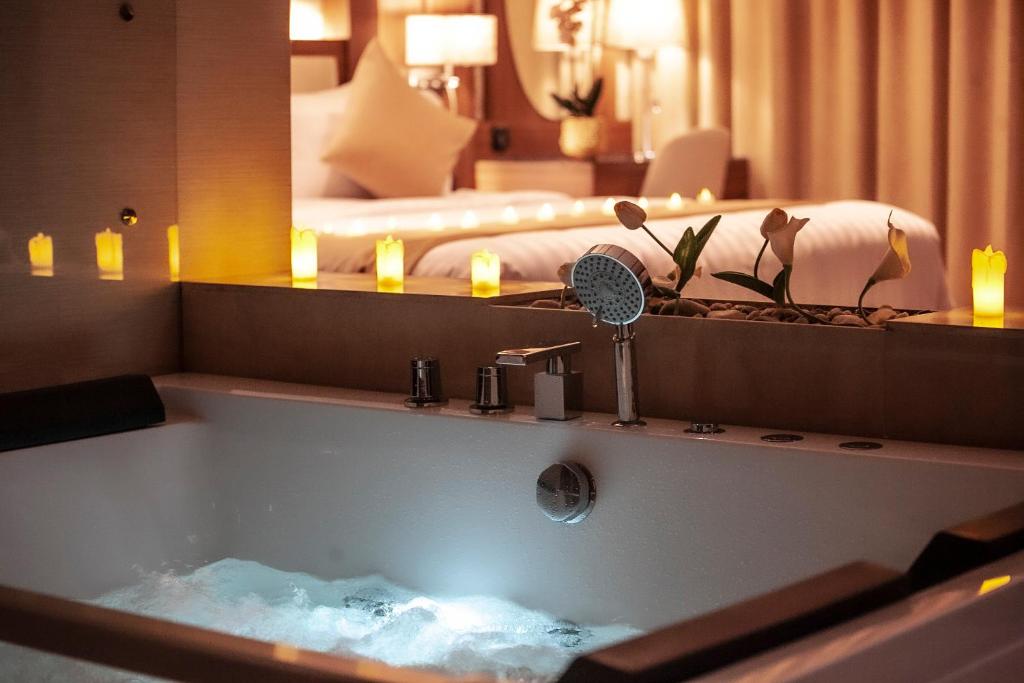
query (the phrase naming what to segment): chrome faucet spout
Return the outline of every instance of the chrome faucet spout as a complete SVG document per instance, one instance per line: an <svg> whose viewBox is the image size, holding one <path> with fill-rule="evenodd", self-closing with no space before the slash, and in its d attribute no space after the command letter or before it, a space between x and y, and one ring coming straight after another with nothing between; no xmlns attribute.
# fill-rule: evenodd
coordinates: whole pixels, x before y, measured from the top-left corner
<svg viewBox="0 0 1024 683"><path fill-rule="evenodd" d="M546 371L537 373L534 378L534 414L538 419L557 420L570 420L582 415L583 377L581 372L571 370L571 354L578 353L583 345L577 341L568 343L503 350L496 353L496 365L501 366L524 366L538 362L546 362Z"/></svg>

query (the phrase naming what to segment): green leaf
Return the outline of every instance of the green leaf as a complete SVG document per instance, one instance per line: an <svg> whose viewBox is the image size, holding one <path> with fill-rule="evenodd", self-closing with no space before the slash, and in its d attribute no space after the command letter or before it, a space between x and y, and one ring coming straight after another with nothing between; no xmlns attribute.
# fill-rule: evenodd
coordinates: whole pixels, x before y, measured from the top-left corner
<svg viewBox="0 0 1024 683"><path fill-rule="evenodd" d="M790 271L789 267L784 267L777 275L774 280L772 286L772 291L770 296L778 306L785 306L786 286Z"/></svg>
<svg viewBox="0 0 1024 683"><path fill-rule="evenodd" d="M769 299L773 299L773 286L748 274L732 271L722 271L724 272L713 273L712 276L751 290Z"/></svg>
<svg viewBox="0 0 1024 683"><path fill-rule="evenodd" d="M702 227L698 234L694 234L692 227L688 227L677 245L673 255L674 259L679 266L681 272L679 280L676 284L676 290L680 291L685 284L691 279L695 271L697 261L704 248L721 219L720 215L712 218Z"/></svg>
<svg viewBox="0 0 1024 683"><path fill-rule="evenodd" d="M659 295L666 298L676 299L680 296L678 292L674 289L657 285L653 285L654 291Z"/></svg>

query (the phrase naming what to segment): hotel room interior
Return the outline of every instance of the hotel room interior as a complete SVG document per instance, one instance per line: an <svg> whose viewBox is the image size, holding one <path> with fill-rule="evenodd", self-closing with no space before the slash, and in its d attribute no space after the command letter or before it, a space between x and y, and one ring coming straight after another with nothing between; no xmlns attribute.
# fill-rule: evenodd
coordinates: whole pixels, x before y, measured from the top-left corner
<svg viewBox="0 0 1024 683"><path fill-rule="evenodd" d="M1022 681L1024 651L1024 0L4 0L0 19L0 681L178 681L674 683L684 681Z"/></svg>

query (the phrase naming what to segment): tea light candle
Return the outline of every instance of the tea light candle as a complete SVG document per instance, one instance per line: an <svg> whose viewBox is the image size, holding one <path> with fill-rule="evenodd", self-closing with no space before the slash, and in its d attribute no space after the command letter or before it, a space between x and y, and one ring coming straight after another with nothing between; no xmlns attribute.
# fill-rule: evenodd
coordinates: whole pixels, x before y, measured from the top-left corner
<svg viewBox="0 0 1024 683"><path fill-rule="evenodd" d="M645 197L638 197L638 201L637 203L640 208L646 211L649 207L649 200Z"/></svg>
<svg viewBox="0 0 1024 683"><path fill-rule="evenodd" d="M365 222L361 219L356 219L350 226L347 232L348 236L362 236L367 234L367 228Z"/></svg>
<svg viewBox="0 0 1024 683"><path fill-rule="evenodd" d="M292 278L293 282L311 282L317 279L318 262L317 247L317 239L315 231L311 229L302 229L291 227L291 256Z"/></svg>
<svg viewBox="0 0 1024 683"><path fill-rule="evenodd" d="M972 281L974 317L979 318L1001 318L1004 314L1004 279L1007 268L1007 260L1003 251L993 251L992 246L988 245L985 250L974 249L972 255Z"/></svg>
<svg viewBox="0 0 1024 683"><path fill-rule="evenodd" d="M108 228L95 235L96 258L100 279L109 280L123 280L123 268L124 264L122 234L114 233Z"/></svg>
<svg viewBox="0 0 1024 683"><path fill-rule="evenodd" d="M31 269L31 274L35 276L53 277L53 246L52 237L39 232L36 236L32 237L28 242L28 246Z"/></svg>
<svg viewBox="0 0 1024 683"><path fill-rule="evenodd" d="M585 214L585 203L581 200L576 200L573 205L572 212L573 216L579 216Z"/></svg>
<svg viewBox="0 0 1024 683"><path fill-rule="evenodd" d="M683 206L683 200L681 196L678 192L673 192L670 197L667 203L667 207L672 210L680 210Z"/></svg>
<svg viewBox="0 0 1024 683"><path fill-rule="evenodd" d="M536 216L537 220L541 222L546 222L554 220L556 214L553 206L549 203L544 203L539 209Z"/></svg>
<svg viewBox="0 0 1024 683"><path fill-rule="evenodd" d="M500 256L485 249L471 254L471 280L473 296L483 297L492 296L500 292Z"/></svg>
<svg viewBox="0 0 1024 683"><path fill-rule="evenodd" d="M604 202L601 209L602 214L606 216L614 216L614 208L616 201L614 197L608 197Z"/></svg>
<svg viewBox="0 0 1024 683"><path fill-rule="evenodd" d="M392 291L403 286L404 280L404 242L400 239L396 240L389 234L385 240L376 240L376 269L378 290Z"/></svg>
<svg viewBox="0 0 1024 683"><path fill-rule="evenodd" d="M167 228L168 252L168 260L170 279L173 283L180 280L180 256L179 225L172 225Z"/></svg>
<svg viewBox="0 0 1024 683"><path fill-rule="evenodd" d="M443 230L444 226L442 218L440 214L435 212L430 214L428 221L428 228L433 231L439 231Z"/></svg>
<svg viewBox="0 0 1024 683"><path fill-rule="evenodd" d="M519 222L519 215L515 208L511 206L506 206L503 211L501 219L503 223L510 225L515 224Z"/></svg>
<svg viewBox="0 0 1024 683"><path fill-rule="evenodd" d="M463 229L473 229L479 227L480 222L475 212L471 211L465 211L460 222L460 227Z"/></svg>
<svg viewBox="0 0 1024 683"><path fill-rule="evenodd" d="M699 203L706 204L712 203L716 201L715 195L706 187L701 189L696 198Z"/></svg>

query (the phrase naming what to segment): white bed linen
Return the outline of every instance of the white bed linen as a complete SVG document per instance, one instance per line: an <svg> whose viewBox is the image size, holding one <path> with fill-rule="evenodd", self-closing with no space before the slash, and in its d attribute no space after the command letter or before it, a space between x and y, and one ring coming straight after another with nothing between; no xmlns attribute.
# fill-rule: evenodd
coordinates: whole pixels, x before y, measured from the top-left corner
<svg viewBox="0 0 1024 683"><path fill-rule="evenodd" d="M902 308L939 310L950 307L940 240L934 225L920 216L883 203L853 200L799 205L787 209L791 215L812 219L797 237L792 292L798 302L852 306L865 282L887 250L886 216L894 209L894 224L907 231L913 268L907 279L877 284L865 299L867 306L887 303ZM671 259L642 230L628 231L607 217L607 225L473 238L471 229L466 229L466 238L441 244L424 255L411 272L417 276L469 278L470 254L485 247L501 256L503 279L554 281L560 264L574 260L595 244L617 243L637 255L654 275L665 275L674 267ZM464 193L429 199L376 201L340 200L313 200L335 205L296 205L296 220L321 229L320 270L344 271L344 239L331 239L330 232L344 233L360 215L363 231L378 232L380 221L389 219L400 227L423 227L430 213L439 213L445 226L457 225L465 210L477 211L481 220L496 219L505 205L516 205L521 216L532 216L545 201L562 214L571 210L572 200L553 193ZM758 229L767 211L762 209L725 214L699 261L704 276L692 279L683 292L691 297L725 299L759 299L753 292L711 277L709 273L726 270L749 272L762 240ZM648 221L649 228L666 244L673 247L687 226L699 229L713 214ZM761 265L761 278L770 281L781 266L768 249ZM597 209L605 198L587 199L588 210Z"/></svg>

